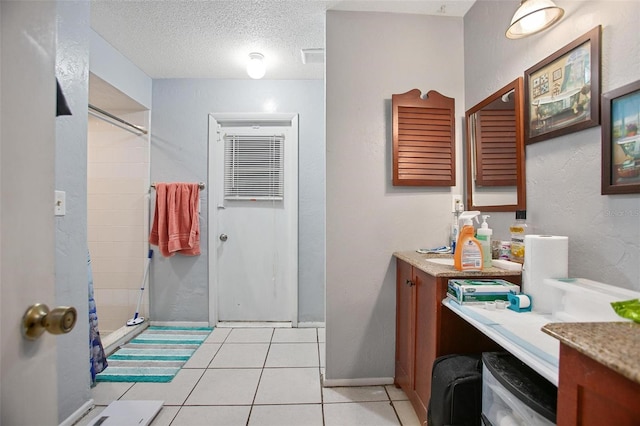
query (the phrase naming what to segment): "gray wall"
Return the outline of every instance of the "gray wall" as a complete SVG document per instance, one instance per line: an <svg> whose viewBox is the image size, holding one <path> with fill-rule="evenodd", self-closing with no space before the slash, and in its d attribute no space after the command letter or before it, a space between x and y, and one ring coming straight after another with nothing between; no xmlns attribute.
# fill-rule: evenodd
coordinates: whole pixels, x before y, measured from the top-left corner
<svg viewBox="0 0 640 426"><path fill-rule="evenodd" d="M299 114L299 322L324 321L324 98L322 80L259 80L162 79L153 81L153 102L151 124L151 181L208 181L208 113L220 112L291 112ZM158 321L209 321L208 301L209 275L216 272L208 270L208 203L209 189L201 191L201 255L194 257L178 255L165 259L158 253L152 263L150 293L151 319ZM265 111L264 106L268 101L277 106L276 111Z"/></svg>
<svg viewBox="0 0 640 426"><path fill-rule="evenodd" d="M88 338L87 246L86 179L87 153L87 113L89 57L89 1L57 1L57 34L56 73L73 115L56 117L55 189L66 191L66 216L56 217L56 248L55 252L56 272L56 298L58 304L75 306L78 312L78 320L73 331L68 334L57 337L58 404L60 421L65 419L90 399L89 349Z"/></svg>
<svg viewBox="0 0 640 426"><path fill-rule="evenodd" d="M464 116L464 79L462 18L376 13L337 12L329 11L326 23L327 229L326 288L326 379L335 384L366 384L370 378L375 382L390 381L394 374L395 306L395 262L392 252L446 244L451 220L451 193L462 193L458 188L412 187L394 187L391 183L391 95L417 88L424 92L435 90L446 96L456 98L456 117ZM461 127L458 121L456 128L456 151L461 149ZM457 187L462 188L461 160L457 158Z"/></svg>
<svg viewBox="0 0 640 426"><path fill-rule="evenodd" d="M640 194L601 195L601 127L593 128L526 146L527 218L537 233L569 236L569 274L573 277L581 277L640 291ZM464 17L465 55L465 86L466 108L470 107L517 77L530 67L599 24L602 24L602 93L640 79L640 1L555 1L566 10L562 21L547 31L519 40L507 40L504 35L508 23L519 4L519 0L501 1L479 0ZM508 225L513 219L513 214L492 214L491 222L495 238L508 238Z"/></svg>

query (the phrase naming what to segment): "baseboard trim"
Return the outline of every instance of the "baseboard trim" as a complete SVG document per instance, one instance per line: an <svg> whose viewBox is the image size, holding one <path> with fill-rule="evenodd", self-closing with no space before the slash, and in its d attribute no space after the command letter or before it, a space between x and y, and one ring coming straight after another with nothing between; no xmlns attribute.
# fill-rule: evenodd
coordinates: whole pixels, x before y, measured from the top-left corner
<svg viewBox="0 0 640 426"><path fill-rule="evenodd" d="M208 321L194 321L192 322L188 321L151 321L149 325L156 326L164 326L187 327L209 327L210 325Z"/></svg>
<svg viewBox="0 0 640 426"><path fill-rule="evenodd" d="M382 377L380 378L367 378L345 379L328 379L324 378L322 383L324 387L330 387L363 386L372 386L389 385L394 383L394 377Z"/></svg>
<svg viewBox="0 0 640 426"><path fill-rule="evenodd" d="M249 321L222 321L217 323L216 327L221 328L263 328L267 327L276 328L292 328L292 322L271 322Z"/></svg>
<svg viewBox="0 0 640 426"><path fill-rule="evenodd" d="M58 426L71 426L75 424L79 420L87 414L95 405L93 399L91 399L85 403L78 409L62 422Z"/></svg>
<svg viewBox="0 0 640 426"><path fill-rule="evenodd" d="M298 328L325 328L325 322L298 322Z"/></svg>

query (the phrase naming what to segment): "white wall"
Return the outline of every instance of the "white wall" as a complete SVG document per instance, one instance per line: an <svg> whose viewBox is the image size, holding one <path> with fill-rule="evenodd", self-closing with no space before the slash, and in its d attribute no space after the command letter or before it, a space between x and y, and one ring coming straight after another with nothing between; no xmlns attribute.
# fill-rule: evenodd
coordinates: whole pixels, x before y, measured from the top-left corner
<svg viewBox="0 0 640 426"><path fill-rule="evenodd" d="M153 102L151 148L151 180L161 182L181 181L196 182L207 182L208 134L208 114L218 112L283 112L299 114L299 256L299 322L324 321L324 149L323 80L258 80L160 79L153 82ZM208 270L208 199L210 192L208 188L201 192L201 255L193 257L178 255L168 258L157 255L152 265L150 293L151 316L156 321L209 321L208 298L209 275L216 272Z"/></svg>
<svg viewBox="0 0 640 426"><path fill-rule="evenodd" d="M88 240L91 257L95 296L101 336L103 337L125 325L127 320L133 317L136 308L148 252L149 176L149 139L147 135L137 135L91 116L89 121L87 187ZM132 123L141 123L148 128L148 111L129 112L109 111ZM143 301L140 311L140 316L148 317L148 287L143 295Z"/></svg>
<svg viewBox="0 0 640 426"><path fill-rule="evenodd" d="M327 152L326 217L326 380L333 381L360 379L389 380L394 376L395 322L395 260L392 252L446 244L451 217L451 193L457 189L420 187L394 187L391 183L391 95L417 88L424 92L435 90L456 100L456 117L464 117L463 36L461 18L375 13L337 12L331 11L326 14L326 148ZM457 176L458 187L462 189L461 156L461 128L459 120L456 124Z"/></svg>
<svg viewBox="0 0 640 426"><path fill-rule="evenodd" d="M640 291L640 194L601 195L601 127L593 128L526 146L527 218L536 233L567 235L569 239L569 274L573 277L582 277ZM555 1L566 10L563 20L547 31L519 40L507 40L504 35L507 25L519 4L519 0L501 1L479 0L464 17L465 45L465 86L466 108L470 107L518 76L524 75L524 71L599 24L602 25L602 64L601 71L602 93L640 79L640 1ZM513 219L513 214L492 214L492 227L497 238L508 238L508 225Z"/></svg>
<svg viewBox="0 0 640 426"><path fill-rule="evenodd" d="M56 216L56 298L59 305L70 305L77 308L78 320L72 332L57 337L58 355L58 392L59 420L65 419L90 399L89 382L88 311L87 250L86 187L88 75L89 69L89 33L90 5L87 0L57 1L57 32L56 73L73 115L56 118L55 188L66 192L66 216Z"/></svg>

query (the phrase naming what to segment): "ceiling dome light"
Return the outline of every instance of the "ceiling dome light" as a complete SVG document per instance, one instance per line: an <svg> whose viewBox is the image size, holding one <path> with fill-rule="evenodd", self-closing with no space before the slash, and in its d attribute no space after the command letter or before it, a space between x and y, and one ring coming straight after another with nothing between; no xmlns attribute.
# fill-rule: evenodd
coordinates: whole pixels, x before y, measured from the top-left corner
<svg viewBox="0 0 640 426"><path fill-rule="evenodd" d="M247 72L249 76L253 79L258 79L262 78L265 74L266 70L264 62L264 56L260 53L253 52L248 55L250 59L247 66Z"/></svg>
<svg viewBox="0 0 640 426"><path fill-rule="evenodd" d="M506 37L510 39L516 39L525 37L541 31L549 27L561 19L564 14L564 10L556 5L552 0L522 0L520 6L515 13L511 21L511 23L506 33Z"/></svg>

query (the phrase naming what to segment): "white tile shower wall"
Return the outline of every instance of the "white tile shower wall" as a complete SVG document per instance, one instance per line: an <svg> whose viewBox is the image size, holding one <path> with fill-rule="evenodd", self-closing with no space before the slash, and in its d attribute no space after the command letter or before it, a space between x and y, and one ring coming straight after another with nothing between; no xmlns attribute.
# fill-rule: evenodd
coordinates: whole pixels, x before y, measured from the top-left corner
<svg viewBox="0 0 640 426"><path fill-rule="evenodd" d="M148 248L149 206L149 145L147 136L139 136L92 118L89 122L88 153L88 234L94 280L95 295L101 332L104 336L123 326L134 314L139 295ZM148 111L117 114L132 123L148 123ZM145 291L140 315L146 316L148 309L148 291Z"/></svg>

